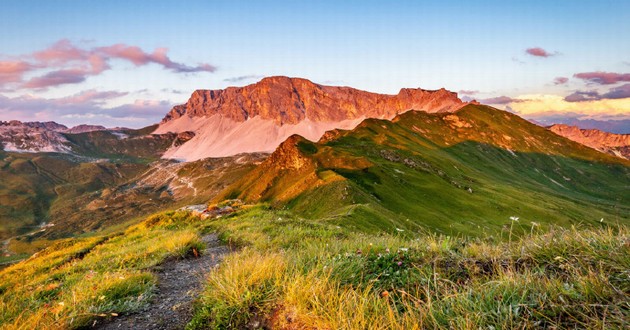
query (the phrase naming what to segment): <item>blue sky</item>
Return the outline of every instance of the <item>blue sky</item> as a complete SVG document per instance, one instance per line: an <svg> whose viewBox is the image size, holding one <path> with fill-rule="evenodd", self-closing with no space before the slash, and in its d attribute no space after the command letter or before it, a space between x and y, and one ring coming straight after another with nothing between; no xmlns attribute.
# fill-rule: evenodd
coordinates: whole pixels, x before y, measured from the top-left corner
<svg viewBox="0 0 630 330"><path fill-rule="evenodd" d="M237 1L22 1L2 1L0 14L0 119L53 120L69 124L96 123L137 127L158 121L172 104L184 103L192 91L253 83L263 76L280 75L303 77L322 84L345 85L374 92L395 93L402 87L445 88L455 91L471 91L467 97L493 102L504 96L496 106L534 117L539 113L564 113L585 118L630 119L630 86L625 75L630 71L630 1ZM85 58L65 61L33 58L36 52L53 48L60 41L84 52ZM51 72L83 69L81 78L49 81L42 88L41 79ZM113 45L142 49L144 60L114 51ZM88 66L87 57L98 53L107 64L106 69ZM29 67L15 76L14 64L19 62ZM546 56L534 56L525 51L540 47ZM165 54L171 62L165 63L154 51L160 48L169 48L158 54ZM590 75L588 79L575 77L582 73L614 74L604 76Z"/></svg>

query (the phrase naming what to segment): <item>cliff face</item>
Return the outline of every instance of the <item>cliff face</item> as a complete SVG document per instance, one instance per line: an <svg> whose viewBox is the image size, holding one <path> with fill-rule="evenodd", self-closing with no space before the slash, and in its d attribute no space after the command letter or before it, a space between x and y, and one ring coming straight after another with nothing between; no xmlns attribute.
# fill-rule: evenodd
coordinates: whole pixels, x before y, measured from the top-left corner
<svg viewBox="0 0 630 330"><path fill-rule="evenodd" d="M238 123L254 117L275 121L278 125L290 124L294 125L306 119L318 122L331 122L355 119L361 117L390 118L401 112L412 109L430 112L441 112L457 110L465 104L455 94L444 89L429 91L421 89L401 89L397 95L386 95L367 92L347 87L336 87L319 85L305 79L282 77L268 77L255 84L242 87L230 87L223 90L196 90L186 104L174 107L163 120L162 124L186 115L194 117L205 117L219 114Z"/></svg>
<svg viewBox="0 0 630 330"><path fill-rule="evenodd" d="M443 89L432 91L420 89L401 89L397 95L386 95L367 92L347 87L336 87L319 85L305 79L282 77L268 77L255 84L242 87L230 87L223 90L199 90L194 92L186 104L175 106L164 118L154 134L173 132L191 131L195 133L195 137L185 144L167 151L164 157L189 161L209 157L221 157L250 152L271 152L290 136L296 134L316 142L326 131L334 129L351 129L367 118L383 118L390 119L401 113L411 109L429 112L449 112L458 110L466 104L459 99L456 94Z"/></svg>
<svg viewBox="0 0 630 330"><path fill-rule="evenodd" d="M553 132L569 139L600 151L630 159L630 134L615 134L593 129L581 129L575 126L570 126L561 124L550 126L549 129Z"/></svg>

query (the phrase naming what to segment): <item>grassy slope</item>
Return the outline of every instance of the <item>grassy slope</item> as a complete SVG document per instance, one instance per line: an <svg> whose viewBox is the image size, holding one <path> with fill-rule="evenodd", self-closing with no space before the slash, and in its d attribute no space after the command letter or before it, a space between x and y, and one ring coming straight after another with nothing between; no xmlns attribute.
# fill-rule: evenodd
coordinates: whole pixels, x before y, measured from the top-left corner
<svg viewBox="0 0 630 330"><path fill-rule="evenodd" d="M48 219L52 208L57 204L72 200L80 196L103 188L120 184L139 174L145 166L138 164L97 163L89 162L78 162L64 155L50 154L32 154L6 153L0 152L0 238L5 238L18 233L32 231L43 221Z"/></svg>
<svg viewBox="0 0 630 330"><path fill-rule="evenodd" d="M214 220L208 224L222 233L222 238L230 244L241 245L243 249L229 257L216 272L210 274L207 287L198 304L189 329L226 329L263 327L277 329L421 329L432 328L475 329L492 327L496 329L525 328L621 328L630 321L628 310L630 254L629 236L626 227L610 227L570 229L554 228L548 232L532 226L527 232L512 228L521 239L508 239L512 231L505 233L506 240L497 242L487 238L477 239L430 235L407 236L384 234L366 234L347 227L333 225L328 222L302 219L287 211L258 207L231 217Z"/></svg>
<svg viewBox="0 0 630 330"><path fill-rule="evenodd" d="M286 158L297 159L304 165L299 168L274 165L281 162L272 159L228 190L222 197L241 197L251 201L267 201L287 206L301 215L310 218L327 218L331 223L351 225L361 230L395 232L396 228L411 231L433 231L448 234L463 233L469 235L495 234L510 224L510 217L520 217L518 226L529 227L532 222L544 226L550 224L566 226L579 223L595 224L600 221L627 223L630 218L630 163L598 152L558 136L509 113L482 106L467 106L455 114L428 114L421 112L408 112L391 121L367 120L354 130L333 132L332 137L315 144L295 137L281 154Z"/></svg>
<svg viewBox="0 0 630 330"><path fill-rule="evenodd" d="M146 221L122 231L116 231L107 235L59 240L41 252L27 260L0 271L0 329L32 329L73 328L89 326L94 319L108 317L114 314L139 310L148 303L156 284L150 268L169 257L182 258L189 257L193 250L202 251L203 247L199 237L199 217L183 212L170 212L149 217Z"/></svg>

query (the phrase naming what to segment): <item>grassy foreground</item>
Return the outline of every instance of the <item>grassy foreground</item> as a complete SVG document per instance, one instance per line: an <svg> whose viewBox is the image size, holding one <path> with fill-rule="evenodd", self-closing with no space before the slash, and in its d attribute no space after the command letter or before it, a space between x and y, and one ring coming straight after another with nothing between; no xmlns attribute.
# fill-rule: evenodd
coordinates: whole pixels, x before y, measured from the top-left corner
<svg viewBox="0 0 630 330"><path fill-rule="evenodd" d="M540 229L534 225L525 232L517 225L495 237L477 238L457 238L399 231L396 235L359 233L353 226L322 220L303 220L284 210L276 210L260 205L216 219L203 220L186 212L168 212L156 215L124 230L106 235L60 240L29 259L0 271L0 329L90 328L93 321L139 310L149 303L157 283L150 269L168 258L184 258L203 250L200 233L216 229L227 244L240 248L209 275L206 289L198 300L188 329L415 329L426 328L487 329L526 328L627 328L630 321L630 236L625 226L584 229Z"/></svg>
<svg viewBox="0 0 630 330"><path fill-rule="evenodd" d="M0 271L0 329L32 329L77 328L90 326L95 319L116 316L120 313L132 312L146 306L150 299L155 286L155 278L149 269L169 258L184 258L204 248L195 226L200 219L186 212L167 212L152 217L124 231L104 236L59 240L31 258Z"/></svg>
<svg viewBox="0 0 630 330"><path fill-rule="evenodd" d="M285 329L410 329L433 328L471 329L550 328L626 328L630 323L630 237L625 227L590 229L568 229L556 228L539 232L535 224L526 232L505 231L501 237L478 239L429 235L415 236L403 230L398 236L360 234L331 223L295 219L289 212L257 207L242 214L211 221L209 225L221 232L224 241L244 247L229 257L208 279L207 289L198 302L189 329L229 329L262 328Z"/></svg>

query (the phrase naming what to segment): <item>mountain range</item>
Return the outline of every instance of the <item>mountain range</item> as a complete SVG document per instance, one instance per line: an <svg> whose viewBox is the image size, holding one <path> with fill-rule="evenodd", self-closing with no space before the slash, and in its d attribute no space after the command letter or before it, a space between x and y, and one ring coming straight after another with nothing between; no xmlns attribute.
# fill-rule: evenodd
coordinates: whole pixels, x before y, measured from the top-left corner
<svg viewBox="0 0 630 330"><path fill-rule="evenodd" d="M462 102L456 94L445 90L401 89L397 95L376 94L347 87L323 86L301 78L269 77L249 86L195 91L186 104L173 107L160 124L137 130L83 125L71 128L51 122L42 123L0 122L0 139L4 150L0 152L0 237L30 232L44 222L56 224L34 237L57 237L92 231L145 214L184 205L236 197L251 203L265 202L292 208L306 217L327 216L339 220L349 217L363 226L380 228L393 226L445 231L455 225L447 220L457 216L467 223L457 225L462 233L476 230L472 223L493 228L511 212L535 215L536 222L565 224L615 215L624 220L629 212L618 213L627 204L628 174L628 136L556 125L546 129L526 121L515 115L473 102ZM546 200L548 208L541 208L540 198Z"/></svg>

